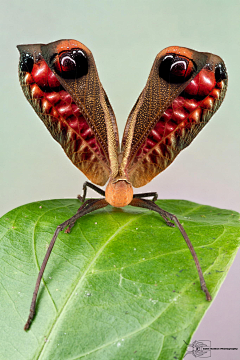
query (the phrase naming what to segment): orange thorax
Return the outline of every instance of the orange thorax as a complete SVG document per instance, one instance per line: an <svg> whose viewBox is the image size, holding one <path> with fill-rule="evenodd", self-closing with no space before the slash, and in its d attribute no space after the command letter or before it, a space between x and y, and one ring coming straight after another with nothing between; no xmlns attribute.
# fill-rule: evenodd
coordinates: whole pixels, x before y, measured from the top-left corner
<svg viewBox="0 0 240 360"><path fill-rule="evenodd" d="M115 207L123 207L127 205L132 201L133 197L133 189L131 184L125 180L111 180L111 178L106 188L105 194L105 198L107 202L111 205Z"/></svg>

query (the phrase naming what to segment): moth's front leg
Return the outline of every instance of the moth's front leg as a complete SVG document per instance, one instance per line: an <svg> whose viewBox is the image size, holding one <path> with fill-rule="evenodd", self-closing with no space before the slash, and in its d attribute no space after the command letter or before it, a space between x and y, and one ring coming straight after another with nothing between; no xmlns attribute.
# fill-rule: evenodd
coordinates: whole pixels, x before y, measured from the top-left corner
<svg viewBox="0 0 240 360"><path fill-rule="evenodd" d="M105 197L105 191L101 189L95 185L87 181L83 184L83 196L78 195L78 199L82 202L84 202L86 197L87 191L87 187L91 188L92 189L104 197Z"/></svg>
<svg viewBox="0 0 240 360"><path fill-rule="evenodd" d="M134 193L133 198L140 198L149 197L153 196L153 197L152 201L155 202L158 198L158 193L156 192L148 192L150 193L145 193L135 194Z"/></svg>
<svg viewBox="0 0 240 360"><path fill-rule="evenodd" d="M88 202L92 200L88 200L85 202L87 191L87 187L91 188L101 195L105 197L105 192L93 184L89 182L86 181L83 185L83 196L79 195L77 197L83 204L78 210L77 212L81 211L83 207L85 207L88 203ZM65 233L70 233L70 232L73 227L75 223L75 221L71 223L65 231Z"/></svg>

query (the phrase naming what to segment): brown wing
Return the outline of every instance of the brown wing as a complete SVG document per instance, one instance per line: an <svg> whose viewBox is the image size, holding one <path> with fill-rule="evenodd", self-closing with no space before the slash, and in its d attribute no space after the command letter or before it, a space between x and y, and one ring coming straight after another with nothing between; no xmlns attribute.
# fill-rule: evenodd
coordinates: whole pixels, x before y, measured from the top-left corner
<svg viewBox="0 0 240 360"><path fill-rule="evenodd" d="M70 159L92 182L98 185L105 185L110 175L118 172L117 151L119 144L117 126L114 113L99 79L93 56L89 49L79 42L74 40L61 40L49 44L23 45L17 46L20 52L19 75L21 86L26 97L48 129L55 140L59 142Z"/></svg>
<svg viewBox="0 0 240 360"><path fill-rule="evenodd" d="M122 161L119 173L126 174L133 186L138 187L145 185L168 166L169 166L181 150L188 146L199 132L209 120L219 107L225 95L227 87L227 73L223 60L214 54L203 53L180 47L169 47L160 52L155 60L146 85L139 97L129 116L124 132L122 143Z"/></svg>

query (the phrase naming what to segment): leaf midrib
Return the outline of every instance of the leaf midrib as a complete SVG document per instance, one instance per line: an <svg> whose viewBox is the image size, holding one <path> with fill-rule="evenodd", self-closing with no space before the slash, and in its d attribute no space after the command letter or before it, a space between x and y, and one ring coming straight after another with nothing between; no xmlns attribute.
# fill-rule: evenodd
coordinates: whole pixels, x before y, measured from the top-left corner
<svg viewBox="0 0 240 360"><path fill-rule="evenodd" d="M48 340L53 333L56 327L58 322L63 314L66 307L71 300L72 297L75 292L76 287L81 285L83 282L87 274L98 258L106 247L111 241L113 239L126 227L138 217L139 218L139 214L136 215L136 216L132 218L126 223L117 229L114 234L109 237L109 238L105 243L98 251L83 273L77 282L67 298L62 308L58 314L56 315L58 315L52 325L46 337ZM42 356L46 347L46 345L50 342L44 342L36 358L36 359L40 359ZM140 215L140 216L144 216L145 214Z"/></svg>
<svg viewBox="0 0 240 360"><path fill-rule="evenodd" d="M115 233L112 235L110 237L105 243L98 251L91 262L89 264L80 278L70 293L58 316L56 318L47 336L48 340L53 333L65 309L70 301L72 297L75 292L76 287L81 285L81 284L86 278L89 271L108 244L116 237L119 232L120 232L138 217L140 217L138 213L136 216L132 218L126 223L117 229ZM151 326L162 313L166 311L169 307L173 305L173 302L170 302L156 317L139 329L135 330L131 333L126 335L125 337L135 334ZM113 342L110 342L99 347L87 353L79 355L75 358L68 359L71 360L76 360L85 356L90 353L100 350L100 349L112 344ZM41 358L48 343L45 342L39 352L37 359L41 359ZM181 292L185 292L192 284L188 284ZM214 242L218 241L225 231L223 228L223 231L218 238ZM178 293L177 298L181 295ZM140 216L147 215L145 213ZM209 270L207 269L204 273L205 273ZM115 339L114 342L119 340ZM183 250L188 250L187 248ZM160 352L161 354L161 349Z"/></svg>
<svg viewBox="0 0 240 360"><path fill-rule="evenodd" d="M174 305L174 301L170 301L165 308L152 319L148 322L146 323L140 328L129 333L124 336L125 339L138 333L144 330L149 327L165 312L172 306ZM122 337L121 335L120 337L98 347L86 353L81 354L76 357L69 358L66 360L77 360L82 358L90 354L102 349L119 341ZM175 297L176 301L180 296L183 293L189 289L192 285L192 281L190 283L185 285L181 291L181 294L180 293ZM209 266L204 272L203 274L205 275L214 266L215 262ZM163 337L163 342L165 337L169 335L170 334L163 334L158 331ZM161 354L162 346L161 348L158 355L155 360L157 360L160 354ZM215 286L212 292L213 294L216 290L217 286ZM219 236L221 237L224 233L226 229L224 229L223 233ZM150 328L153 330L156 331L158 330ZM197 282L198 277L197 275L196 280ZM208 305L208 303L206 300L206 305Z"/></svg>
<svg viewBox="0 0 240 360"><path fill-rule="evenodd" d="M125 339L138 333L144 330L149 327L150 328L153 323L165 312L172 306L175 305L175 301L186 291L192 286L192 282L191 282L187 284L182 288L181 293L176 294L175 300L170 301L172 302L167 303L165 308L163 309L155 316L141 327L125 335L124 334ZM97 351L102 349L119 341L123 336L121 336L120 337L102 345L92 350L85 353L81 354L76 357L69 358L66 360L77 360ZM162 335L164 340L165 337L169 335L170 334L165 334L165 335L155 329L151 328L151 330L156 331ZM208 269L207 268L203 274L205 275L209 270L212 266L211 264ZM157 360L160 354L161 354L162 346L156 359ZM198 277L197 275L196 280L197 282ZM208 304L207 300L206 303Z"/></svg>

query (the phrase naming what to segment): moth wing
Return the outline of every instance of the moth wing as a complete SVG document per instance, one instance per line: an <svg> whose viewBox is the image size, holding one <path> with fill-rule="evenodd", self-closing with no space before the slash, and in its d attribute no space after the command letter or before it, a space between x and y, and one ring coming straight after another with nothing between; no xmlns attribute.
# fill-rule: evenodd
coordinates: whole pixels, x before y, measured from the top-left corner
<svg viewBox="0 0 240 360"><path fill-rule="evenodd" d="M70 160L86 175L89 180L98 185L104 185L112 172L118 172L117 154L119 143L119 139L115 115L99 79L94 59L91 51L80 42L73 40L61 40L45 45L41 44L31 45L18 45L20 53L19 72L20 83L26 97L48 129L55 140L60 143Z"/></svg>
<svg viewBox="0 0 240 360"><path fill-rule="evenodd" d="M124 132L121 146L122 162L119 171L126 176L134 187L140 187L148 183L158 174L169 166L182 149L188 146L217 110L222 102L227 88L227 73L223 60L214 54L203 53L188 49L174 46L165 49L158 54L154 62L146 85L133 108L128 118Z"/></svg>

